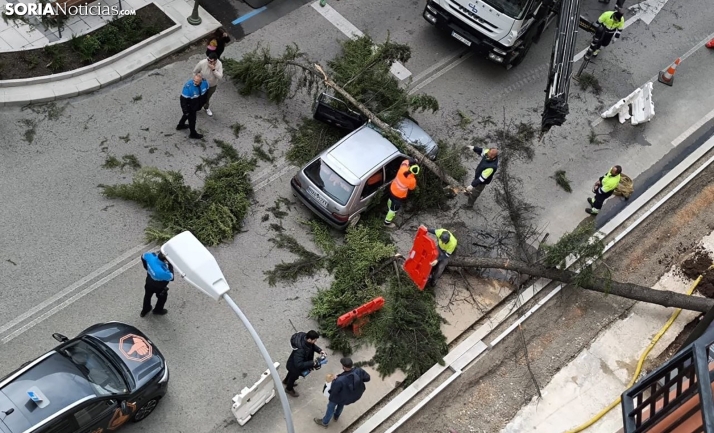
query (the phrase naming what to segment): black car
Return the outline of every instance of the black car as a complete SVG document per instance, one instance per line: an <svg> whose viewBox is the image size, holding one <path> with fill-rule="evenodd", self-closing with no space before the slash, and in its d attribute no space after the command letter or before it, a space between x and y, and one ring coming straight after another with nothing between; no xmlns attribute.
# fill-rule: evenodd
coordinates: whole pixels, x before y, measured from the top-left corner
<svg viewBox="0 0 714 433"><path fill-rule="evenodd" d="M147 417L155 408L167 391L169 374L165 359L157 348L146 336L133 326L117 322L93 325L71 340L61 334L53 334L54 338L62 343L53 350L26 364L0 381L0 433L106 433L114 431L129 421L138 422Z"/></svg>

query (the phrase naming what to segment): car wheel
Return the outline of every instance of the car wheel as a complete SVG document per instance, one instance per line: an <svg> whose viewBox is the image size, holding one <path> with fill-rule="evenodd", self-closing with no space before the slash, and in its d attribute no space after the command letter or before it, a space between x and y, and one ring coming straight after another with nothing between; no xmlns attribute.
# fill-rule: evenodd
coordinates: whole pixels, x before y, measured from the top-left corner
<svg viewBox="0 0 714 433"><path fill-rule="evenodd" d="M139 422L143 420L151 414L154 410L158 404L159 400L157 397L148 401L137 410L132 419L132 422Z"/></svg>
<svg viewBox="0 0 714 433"><path fill-rule="evenodd" d="M357 225L361 218L361 214L357 214L349 221L348 226L349 227L354 227Z"/></svg>

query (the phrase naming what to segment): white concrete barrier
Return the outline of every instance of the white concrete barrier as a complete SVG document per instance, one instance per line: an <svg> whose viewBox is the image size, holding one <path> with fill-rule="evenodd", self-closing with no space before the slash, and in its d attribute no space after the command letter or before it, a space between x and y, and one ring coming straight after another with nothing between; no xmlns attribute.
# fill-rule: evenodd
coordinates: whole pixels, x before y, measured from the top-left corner
<svg viewBox="0 0 714 433"><path fill-rule="evenodd" d="M632 125L635 125L646 122L652 119L654 115L654 105L652 99L652 91L653 87L650 81L645 86L637 89L625 98L621 100L600 115L603 119L618 115L620 123L630 120Z"/></svg>
<svg viewBox="0 0 714 433"><path fill-rule="evenodd" d="M269 370L266 370L261 376L259 380L250 388L244 387L240 394L233 397L233 404L231 410L238 422L241 426L245 425L257 411L270 401L276 394L274 383ZM275 361L274 365L277 370L281 364Z"/></svg>
<svg viewBox="0 0 714 433"><path fill-rule="evenodd" d="M635 99L632 104L632 115L631 124L636 125L642 123L647 122L653 118L655 113L652 97L653 83L649 81L642 89L642 93L639 98Z"/></svg>

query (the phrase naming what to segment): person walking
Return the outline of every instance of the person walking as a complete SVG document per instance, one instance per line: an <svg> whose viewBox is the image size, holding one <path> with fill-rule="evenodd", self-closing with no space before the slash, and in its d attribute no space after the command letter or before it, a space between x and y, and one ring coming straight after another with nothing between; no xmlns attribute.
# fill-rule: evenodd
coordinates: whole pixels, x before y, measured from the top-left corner
<svg viewBox="0 0 714 433"><path fill-rule="evenodd" d="M602 207L605 200L611 196L620 183L622 169L620 165L615 165L603 176L594 184L593 191L595 194L594 198L588 198L587 201L591 207L584 210L591 215L597 215Z"/></svg>
<svg viewBox="0 0 714 433"><path fill-rule="evenodd" d="M431 287L435 286L437 280L440 278L449 262L451 256L457 248L457 239L451 232L443 228L439 229L427 228L428 233L436 235L439 257L431 263L432 269L428 282Z"/></svg>
<svg viewBox="0 0 714 433"><path fill-rule="evenodd" d="M466 192L469 196L467 204L461 206L466 209L474 208L472 207L484 189L486 185L490 184L493 179L494 175L498 168L498 159L499 151L495 148L482 148L474 146L466 146L466 148L478 154L482 157L475 171L475 177L471 184L467 187Z"/></svg>
<svg viewBox="0 0 714 433"><path fill-rule="evenodd" d="M604 12L598 19L599 24L586 55L590 55L594 58L598 56L601 47L606 47L615 39L619 39L625 23L624 15L621 9L617 8L616 10Z"/></svg>
<svg viewBox="0 0 714 433"><path fill-rule="evenodd" d="M205 102L203 107L209 117L214 115L210 108L210 100L216 90L219 80L223 80L223 68L222 63L215 52L210 52L206 59L199 61L193 70L194 74L200 73L206 80L209 86L205 96Z"/></svg>
<svg viewBox="0 0 714 433"><path fill-rule="evenodd" d="M222 28L218 28L208 39L209 41L207 45L206 55L208 56L211 53L215 53L218 59L220 59L224 51L226 43L230 42L230 38L227 32Z"/></svg>
<svg viewBox="0 0 714 433"><path fill-rule="evenodd" d="M414 159L410 158L404 160L401 164L395 179L391 182L388 201L388 211L384 221L385 226L391 228L395 227L393 221L397 213L401 208L408 195L409 191L413 191L417 187L416 175L420 173L420 168Z"/></svg>
<svg viewBox="0 0 714 433"><path fill-rule="evenodd" d="M314 359L315 352L326 357L326 353L320 347L315 344L320 336L317 331L311 330L307 332L299 332L292 335L291 340L292 351L286 363L287 376L282 382L286 387L286 393L293 397L299 397L299 393L294 390L296 380L299 379L304 371L309 371L314 369L318 366L319 362Z"/></svg>
<svg viewBox="0 0 714 433"><path fill-rule="evenodd" d="M144 290L145 290L142 310L139 317L145 317L152 309L152 298L155 294L157 298L157 302L153 309L153 313L159 315L164 315L168 312L164 307L167 300L168 285L170 281L174 281L174 272L173 267L164 254L159 253L148 252L142 255L141 259L143 266L147 273Z"/></svg>
<svg viewBox="0 0 714 433"><path fill-rule="evenodd" d="M366 389L365 383L370 381L370 375L365 371L358 367L354 368L352 359L347 357L340 360L342 366L343 372L336 377L331 383L329 391L329 399L326 412L323 418L313 418L314 422L322 427L327 428L330 421L333 419L337 421L341 415L345 405L353 404L361 398Z"/></svg>
<svg viewBox="0 0 714 433"><path fill-rule="evenodd" d="M193 78L189 80L184 84L180 98L180 103L183 114L176 128L178 130L189 128L190 132L189 138L196 139L203 138L203 135L198 133L195 128L196 120L196 114L201 108L204 102L209 86L207 80L203 78L202 73L195 73ZM188 120L188 126L185 124Z"/></svg>

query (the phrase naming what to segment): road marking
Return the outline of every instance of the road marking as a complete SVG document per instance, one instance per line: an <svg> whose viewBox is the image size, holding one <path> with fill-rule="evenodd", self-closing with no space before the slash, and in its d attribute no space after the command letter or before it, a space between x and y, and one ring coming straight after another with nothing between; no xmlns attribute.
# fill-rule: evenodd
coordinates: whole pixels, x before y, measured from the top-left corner
<svg viewBox="0 0 714 433"><path fill-rule="evenodd" d="M650 25L658 13L666 4L669 0L647 0L628 7L629 10L636 11L640 19L648 25Z"/></svg>
<svg viewBox="0 0 714 433"><path fill-rule="evenodd" d="M470 51L460 58L438 72L423 81L408 91L410 95L415 93L441 76L468 59L473 55L474 51Z"/></svg>
<svg viewBox="0 0 714 433"><path fill-rule="evenodd" d="M355 26L329 5L320 6L320 1L318 0L312 3L312 7L339 30L351 39L356 39L365 35ZM401 81L411 76L411 72L402 64L399 61L392 64L390 71L395 77Z"/></svg>
<svg viewBox="0 0 714 433"><path fill-rule="evenodd" d="M290 165L287 165L279 171L270 177L254 185L254 191L258 191L274 181L281 177L289 171L294 170L294 166Z"/></svg>
<svg viewBox="0 0 714 433"><path fill-rule="evenodd" d="M714 110L712 110L679 136L673 140L671 144L675 147L680 144L705 124L714 118Z"/></svg>
<svg viewBox="0 0 714 433"><path fill-rule="evenodd" d="M233 21L232 22L233 25L237 25L244 22L253 17L266 10L268 8L264 6L260 8L250 12L244 15L239 17Z"/></svg>
<svg viewBox="0 0 714 433"><path fill-rule="evenodd" d="M444 66L452 61L458 57L463 55L467 53L470 49L461 49L455 52L431 66L417 75L413 77L412 81L412 85L414 85L424 78L428 76L436 70Z"/></svg>
<svg viewBox="0 0 714 433"><path fill-rule="evenodd" d="M150 248L156 243L149 243L135 246L119 257L108 263L51 297L4 325L0 329L0 335L32 316L70 294L90 281L134 255L143 250ZM45 320L118 276L140 262L140 259L135 259L95 283L86 289L43 314L0 340L3 344L8 342ZM286 162L280 165L281 169L267 179L259 180L264 175L275 170L273 169L263 171L257 180L252 182L254 191L258 191L284 175L295 167Z"/></svg>
<svg viewBox="0 0 714 433"><path fill-rule="evenodd" d="M132 267L140 263L140 259L137 258L131 261L72 297L51 309L39 317L33 320L7 336L2 339L2 343L6 344L20 335L48 318L58 312L110 281Z"/></svg>
<svg viewBox="0 0 714 433"><path fill-rule="evenodd" d="M0 327L0 335L33 315L58 301L60 299L68 295L95 278L118 265L124 261L150 246L152 243L138 245L132 248L119 257L97 269L88 275L62 290L62 291L39 304L13 320Z"/></svg>

